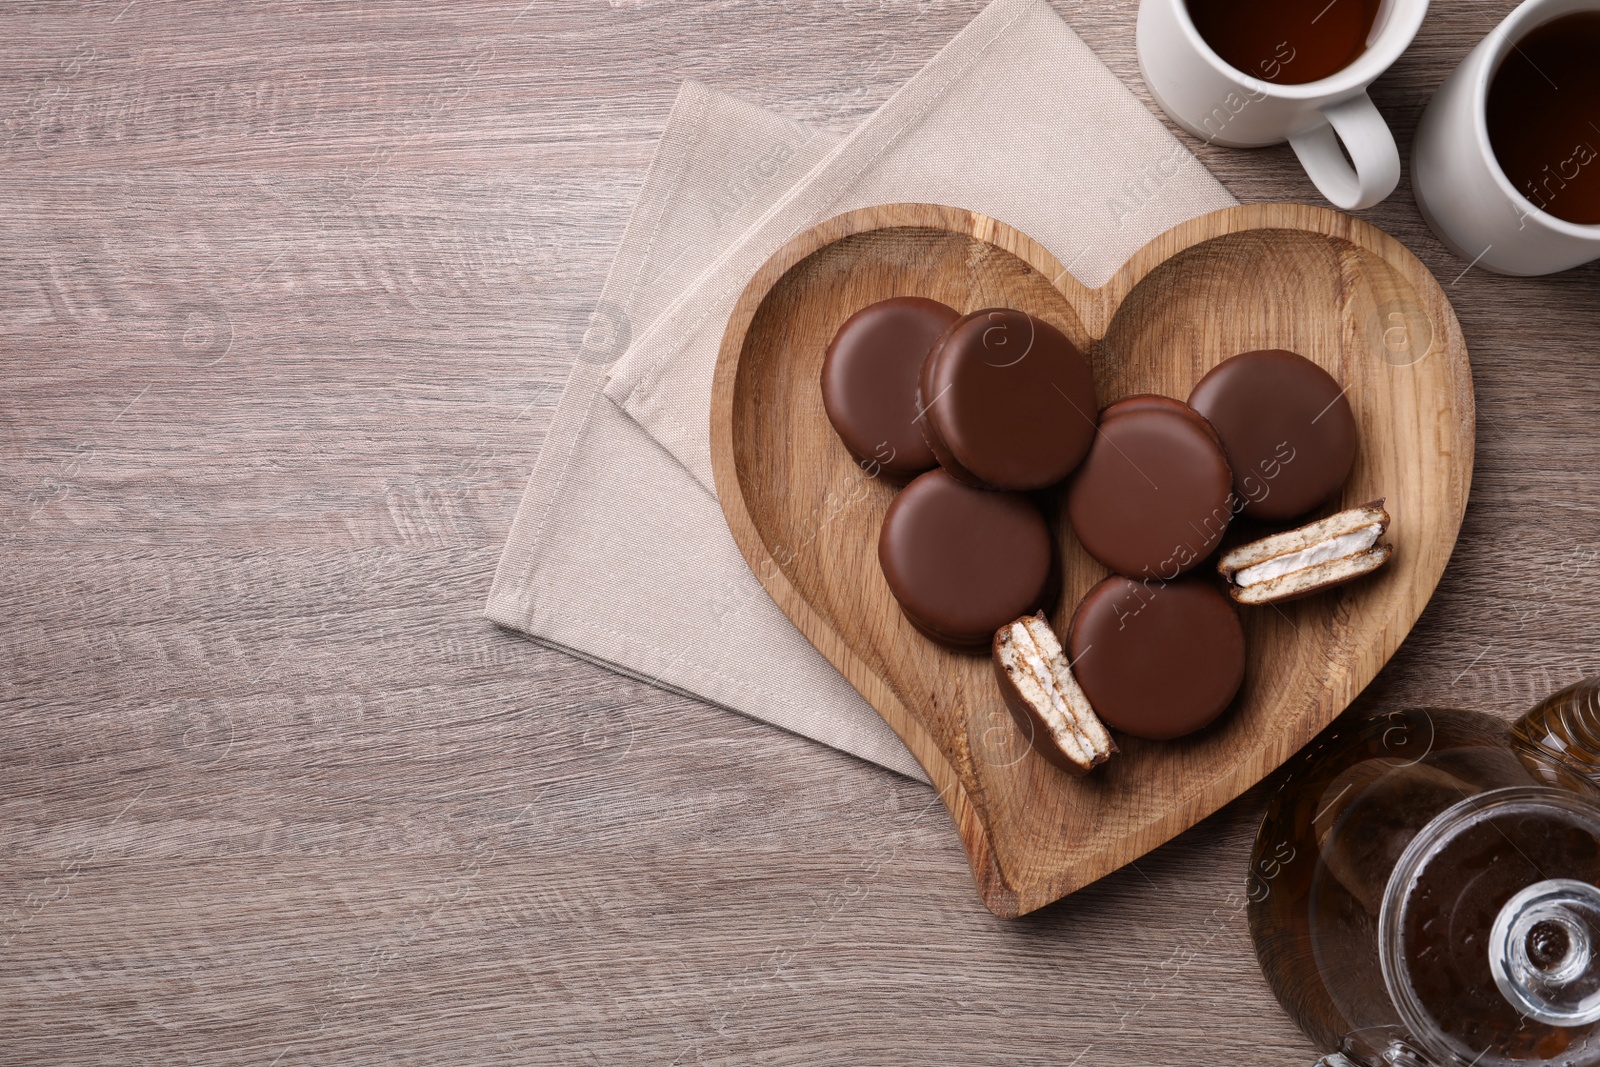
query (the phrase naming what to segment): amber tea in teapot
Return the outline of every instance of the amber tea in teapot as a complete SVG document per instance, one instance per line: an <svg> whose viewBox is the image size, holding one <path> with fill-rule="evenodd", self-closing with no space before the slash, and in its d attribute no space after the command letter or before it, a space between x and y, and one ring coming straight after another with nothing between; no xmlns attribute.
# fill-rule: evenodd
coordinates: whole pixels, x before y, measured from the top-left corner
<svg viewBox="0 0 1600 1067"><path fill-rule="evenodd" d="M1252 935L1264 974L1284 1007L1335 1065L1465 1067L1600 1066L1600 758L1600 683L1597 678L1556 693L1510 728L1489 715L1450 709L1411 710L1337 724L1295 759L1262 824L1252 859L1249 914Z"/></svg>

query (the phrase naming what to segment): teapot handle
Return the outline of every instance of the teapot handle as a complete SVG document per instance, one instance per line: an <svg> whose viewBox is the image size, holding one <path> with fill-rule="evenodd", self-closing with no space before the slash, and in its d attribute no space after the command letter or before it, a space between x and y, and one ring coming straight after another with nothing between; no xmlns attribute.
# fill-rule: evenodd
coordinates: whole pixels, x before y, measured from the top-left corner
<svg viewBox="0 0 1600 1067"><path fill-rule="evenodd" d="M1600 792L1600 676L1580 681L1548 697L1515 722L1510 729L1511 745L1524 766L1544 783L1580 792Z"/></svg>

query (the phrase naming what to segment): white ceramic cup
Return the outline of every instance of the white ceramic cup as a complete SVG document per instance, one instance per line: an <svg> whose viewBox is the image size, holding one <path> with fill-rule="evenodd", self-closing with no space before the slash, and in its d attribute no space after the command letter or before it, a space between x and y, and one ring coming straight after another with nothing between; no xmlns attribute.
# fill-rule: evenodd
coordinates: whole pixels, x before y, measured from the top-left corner
<svg viewBox="0 0 1600 1067"><path fill-rule="evenodd" d="M1260 147L1289 141L1312 182L1334 206L1347 210L1363 209L1382 201L1396 188L1401 172L1399 154L1392 133L1365 90L1397 60L1414 39L1428 10L1428 0L1384 0L1369 37L1367 50L1344 69L1328 77L1304 84L1275 84L1260 77L1277 73L1273 65L1293 63L1294 49L1287 41L1259 72L1240 71L1226 63L1199 34L1183 0L1142 0L1138 18L1137 45L1141 71L1156 101L1177 124L1209 142L1230 147Z"/></svg>
<svg viewBox="0 0 1600 1067"><path fill-rule="evenodd" d="M1502 61L1530 31L1556 18L1579 11L1600 10L1600 0L1527 0L1486 37L1444 82L1424 112L1414 140L1412 163L1414 193L1422 214L1439 237L1466 261L1498 273L1523 276L1555 273L1600 258L1600 225L1575 224L1544 211L1514 187L1495 158L1488 134L1486 107L1489 86Z"/></svg>

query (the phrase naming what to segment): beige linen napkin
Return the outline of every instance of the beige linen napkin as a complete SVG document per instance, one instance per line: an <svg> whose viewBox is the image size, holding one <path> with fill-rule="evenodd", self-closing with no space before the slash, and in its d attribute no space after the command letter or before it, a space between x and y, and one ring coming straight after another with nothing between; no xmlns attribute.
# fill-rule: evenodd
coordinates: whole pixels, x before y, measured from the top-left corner
<svg viewBox="0 0 1600 1067"><path fill-rule="evenodd" d="M498 624L661 685L699 696L925 781L926 777L892 732L779 612L741 559L712 494L708 447L710 381L725 317L750 274L794 232L847 209L890 201L945 202L1001 218L1043 242L1085 283L1101 284L1134 249L1178 221L1235 202L1040 0L997 0L857 131L840 141L690 83L680 93L516 518L485 611Z"/></svg>
<svg viewBox="0 0 1600 1067"><path fill-rule="evenodd" d="M492 587L486 615L500 625L667 688L696 695L924 781L926 776L889 727L798 632L763 591L737 550L715 499L644 430L600 394L606 364L624 344L635 323L644 326L838 140L694 83L684 83L671 114L519 509Z"/></svg>

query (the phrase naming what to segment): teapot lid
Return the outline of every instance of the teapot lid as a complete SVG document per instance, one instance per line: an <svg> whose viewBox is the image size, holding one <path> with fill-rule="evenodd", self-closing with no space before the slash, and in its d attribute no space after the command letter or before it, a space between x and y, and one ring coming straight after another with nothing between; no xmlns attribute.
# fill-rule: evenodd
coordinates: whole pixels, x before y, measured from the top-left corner
<svg viewBox="0 0 1600 1067"><path fill-rule="evenodd" d="M1441 814L1410 842L1390 877L1380 913L1380 958L1390 997L1414 1038L1442 1065L1600 1067L1600 807L1574 793L1538 786L1518 786L1471 796Z"/></svg>

